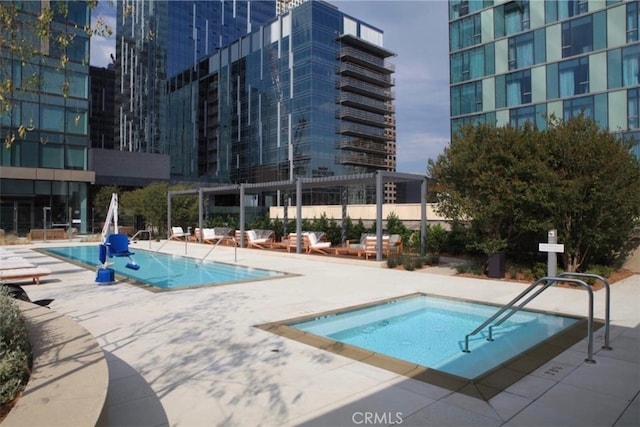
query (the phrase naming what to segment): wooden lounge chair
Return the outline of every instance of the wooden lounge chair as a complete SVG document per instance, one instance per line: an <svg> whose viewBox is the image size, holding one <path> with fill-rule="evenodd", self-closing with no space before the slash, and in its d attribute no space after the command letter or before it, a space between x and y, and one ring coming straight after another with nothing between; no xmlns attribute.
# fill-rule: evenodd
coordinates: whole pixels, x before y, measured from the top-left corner
<svg viewBox="0 0 640 427"><path fill-rule="evenodd" d="M270 248L274 241L274 232L270 230L259 230L250 230L246 231L247 245L248 248L257 248L261 249Z"/></svg>
<svg viewBox="0 0 640 427"><path fill-rule="evenodd" d="M367 237L374 236L375 238L375 234L363 233L358 243L353 243L348 239L345 246L337 247L335 249L335 255L356 255L361 258L364 254L365 246L365 240Z"/></svg>
<svg viewBox="0 0 640 427"><path fill-rule="evenodd" d="M25 259L21 257L15 257L13 258L4 259L0 260L0 270L18 269L25 268L33 268L37 266L29 262Z"/></svg>
<svg viewBox="0 0 640 427"><path fill-rule="evenodd" d="M185 233L182 227L172 227L171 233L169 237L169 240L184 240L188 238L190 236L186 233Z"/></svg>
<svg viewBox="0 0 640 427"><path fill-rule="evenodd" d="M365 238L364 249L364 257L368 260L370 256L377 256L377 236L368 236ZM386 235L382 235L382 253L385 257L389 254L390 236Z"/></svg>
<svg viewBox="0 0 640 427"><path fill-rule="evenodd" d="M29 268L20 268L14 269L0 270L0 281L32 279L35 284L40 285L40 277L45 276L51 274L51 270L43 267L33 267Z"/></svg>
<svg viewBox="0 0 640 427"><path fill-rule="evenodd" d="M223 240L230 237L231 228L215 227L213 228L204 228L202 232L203 233L202 238L203 243L214 244L221 240Z"/></svg>
<svg viewBox="0 0 640 427"><path fill-rule="evenodd" d="M322 254L328 254L331 247L331 242L320 241L316 233L310 232L305 236L308 241L307 249L307 253L316 252Z"/></svg>
<svg viewBox="0 0 640 427"><path fill-rule="evenodd" d="M297 233L290 233L287 240L288 241L287 250L289 252L297 252L297 241L298 237ZM304 231L301 235L301 249L303 253L308 251L309 240Z"/></svg>

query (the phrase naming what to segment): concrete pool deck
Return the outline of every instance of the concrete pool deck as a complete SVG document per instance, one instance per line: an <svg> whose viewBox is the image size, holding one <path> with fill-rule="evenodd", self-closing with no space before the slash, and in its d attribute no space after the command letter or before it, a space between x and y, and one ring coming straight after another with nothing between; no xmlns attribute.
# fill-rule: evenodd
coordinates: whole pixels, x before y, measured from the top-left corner
<svg viewBox="0 0 640 427"><path fill-rule="evenodd" d="M257 325L420 292L494 303L506 303L523 289L522 284L446 276L441 268L410 272L377 267L377 263L310 255L299 255L252 249L237 249L237 264L289 272L299 276L249 283L156 293L124 283L97 287L94 272L37 252L32 248L64 246L66 241L8 247L33 262L53 270L40 286L24 286L31 299L55 298L51 308L72 318L93 334L104 351L109 368L108 415L111 426L211 426L216 425L259 426L435 425L440 426L536 426L565 425L588 426L640 426L640 274L611 286L611 351L601 350L605 330L596 330L594 348L596 364L585 364L587 345L584 339L486 402L331 353L258 329ZM529 304L532 308L581 316L587 315L587 297L584 291L551 287ZM169 241L161 251L181 255L203 257L211 246ZM212 260L234 263L234 249L220 246L207 257ZM604 291L595 292L595 317L604 318ZM165 242L140 242L132 248L155 249Z"/></svg>

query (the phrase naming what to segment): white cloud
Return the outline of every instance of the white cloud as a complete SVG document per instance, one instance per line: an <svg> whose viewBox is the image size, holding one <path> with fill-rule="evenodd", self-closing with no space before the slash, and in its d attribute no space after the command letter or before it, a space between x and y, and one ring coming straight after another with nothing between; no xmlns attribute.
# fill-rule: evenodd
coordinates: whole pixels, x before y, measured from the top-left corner
<svg viewBox="0 0 640 427"><path fill-rule="evenodd" d="M100 67L106 67L111 61L110 55L113 54L115 57L115 34L116 28L115 11L114 7L110 7L108 2L100 1L97 7L92 10L92 15L91 24L94 29L99 18L113 33L111 36L105 37L98 35L92 36L90 42L90 65Z"/></svg>

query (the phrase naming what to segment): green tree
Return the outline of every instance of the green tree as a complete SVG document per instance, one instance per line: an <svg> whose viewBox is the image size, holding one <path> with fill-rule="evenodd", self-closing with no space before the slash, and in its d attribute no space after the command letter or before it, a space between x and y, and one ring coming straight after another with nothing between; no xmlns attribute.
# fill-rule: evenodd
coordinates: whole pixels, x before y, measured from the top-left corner
<svg viewBox="0 0 640 427"><path fill-rule="evenodd" d="M121 192L117 186L104 186L99 189L96 193L93 200L93 206L99 219L100 216L105 217L107 214L110 203L111 202L112 194L118 194Z"/></svg>
<svg viewBox="0 0 640 427"><path fill-rule="evenodd" d="M594 263L611 263L618 258L624 258L628 253L625 246L640 218L640 161L630 153L632 141L621 141L610 133L599 128L595 122L580 116L566 122L552 119L544 135L548 144L549 156L545 159L555 173L552 188L552 203L549 210L552 220L565 247L563 256L565 267L569 272Z"/></svg>
<svg viewBox="0 0 640 427"><path fill-rule="evenodd" d="M476 247L487 254L505 249L513 253L537 251L537 245L550 229L558 229L560 242L565 244L565 269L572 271L597 260L611 259L623 254L625 245L640 215L640 163L630 152L628 143L621 141L605 130L599 129L596 123L581 116L565 121L549 118L547 129L542 131L529 125L519 128L482 125L464 127L454 137L450 145L436 161L429 161L428 171L435 181L441 213L456 220L469 221L474 232L481 236Z"/></svg>

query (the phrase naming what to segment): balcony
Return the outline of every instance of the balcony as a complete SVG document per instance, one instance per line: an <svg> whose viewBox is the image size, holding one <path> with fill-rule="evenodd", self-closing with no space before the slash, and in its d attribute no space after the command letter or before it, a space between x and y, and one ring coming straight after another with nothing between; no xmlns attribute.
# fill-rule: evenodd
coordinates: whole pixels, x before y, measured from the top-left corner
<svg viewBox="0 0 640 427"><path fill-rule="evenodd" d="M349 141L342 141L337 144L338 148L344 150L361 152L380 155L386 156L388 152L386 144L367 140L359 139L353 139Z"/></svg>
<svg viewBox="0 0 640 427"><path fill-rule="evenodd" d="M356 108L346 106L342 106L338 108L337 117L341 119L346 119L360 123L367 124L375 126L384 126L387 122L385 116L380 114L373 113L361 110Z"/></svg>
<svg viewBox="0 0 640 427"><path fill-rule="evenodd" d="M351 91L352 92L371 97L383 101L390 101L395 99L395 93L391 89L379 87L351 77L342 77L339 82L339 88Z"/></svg>
<svg viewBox="0 0 640 427"><path fill-rule="evenodd" d="M363 153L354 153L346 155L336 155L336 162L340 164L361 166L372 167L380 169L386 169L387 167L386 157L373 156L369 154Z"/></svg>
<svg viewBox="0 0 640 427"><path fill-rule="evenodd" d="M378 128L371 126L344 121L338 126L337 132L344 135L348 135L377 141L385 142L394 139L386 133L384 128Z"/></svg>
<svg viewBox="0 0 640 427"><path fill-rule="evenodd" d="M383 87L390 87L395 85L395 79L391 77L389 73L380 73L373 71L368 68L352 63L346 62L342 62L338 68L339 73L345 76L349 76Z"/></svg>
<svg viewBox="0 0 640 427"><path fill-rule="evenodd" d="M372 112L382 114L390 114L396 112L393 103L382 101L364 96L355 94L350 92L340 92L337 98L337 102L343 105L358 108Z"/></svg>
<svg viewBox="0 0 640 427"><path fill-rule="evenodd" d="M339 58L344 61L347 60L358 64L364 67L383 73L389 74L395 72L395 64L388 62L381 58L349 46L342 46L339 52Z"/></svg>

